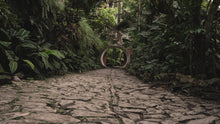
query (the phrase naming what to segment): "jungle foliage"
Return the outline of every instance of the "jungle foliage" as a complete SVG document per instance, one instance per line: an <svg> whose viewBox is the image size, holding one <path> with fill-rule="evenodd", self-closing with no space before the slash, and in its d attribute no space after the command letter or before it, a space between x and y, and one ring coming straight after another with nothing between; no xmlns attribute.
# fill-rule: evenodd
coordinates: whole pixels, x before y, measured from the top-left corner
<svg viewBox="0 0 220 124"><path fill-rule="evenodd" d="M98 59L101 51L108 45L111 30L119 30L128 35L124 40L124 47L128 48L132 50L132 61L128 71L140 77L145 80L160 78L160 73L180 73L199 78L208 78L219 77L220 71L220 35L219 0L189 0L185 1L179 0L79 0L22 0L18 1L12 0L0 0L0 54L1 58L0 65L0 73L12 75L22 73L26 76L31 76L42 77L50 73L65 73L69 71L84 71L92 69L99 68L99 63Z"/></svg>
<svg viewBox="0 0 220 124"><path fill-rule="evenodd" d="M106 54L107 58L106 59L106 66L109 67L119 67L123 66L123 65L125 61L125 53L123 52L124 51L118 48L111 48L113 49L109 49Z"/></svg>
<svg viewBox="0 0 220 124"><path fill-rule="evenodd" d="M50 0L23 0L19 1L9 0L0 0L0 55L1 59L0 64L0 71L1 75L16 75L17 73L21 73L26 77L31 77L42 78L51 74L62 74L71 71L84 71L92 69L99 68L98 58L100 51L104 46L103 42L90 26L85 18L84 12L88 12L87 8L80 8L73 5L74 2L80 3L82 7L88 4L85 2L82 6L82 3L76 1ZM93 4L95 4L94 0Z"/></svg>
<svg viewBox="0 0 220 124"><path fill-rule="evenodd" d="M211 100L219 101L220 93L220 78L219 80L220 72L220 30L220 0L124 0L123 11L122 17L124 21L129 23L130 28L127 28L127 32L130 40L125 40L125 47L129 48L132 50L130 67L128 69L129 72L141 78L144 82L148 83L153 87L162 87L176 93L180 93L186 95L191 95Z"/></svg>
<svg viewBox="0 0 220 124"><path fill-rule="evenodd" d="M132 73L137 75L146 80L158 78L160 73L176 73L178 72L187 75L191 75L195 77L204 79L208 78L219 77L220 71L220 41L220 27L219 23L220 19L219 17L220 11L219 7L220 1L218 0L209 1L205 0L190 0L186 1L176 0L142 0L129 2L125 0L124 8L126 8L124 12L125 19L132 21L134 25L127 29L131 40L127 42L126 46L132 48L132 62L128 70ZM135 17L128 16L126 15L135 15ZM141 19L138 25L138 18Z"/></svg>

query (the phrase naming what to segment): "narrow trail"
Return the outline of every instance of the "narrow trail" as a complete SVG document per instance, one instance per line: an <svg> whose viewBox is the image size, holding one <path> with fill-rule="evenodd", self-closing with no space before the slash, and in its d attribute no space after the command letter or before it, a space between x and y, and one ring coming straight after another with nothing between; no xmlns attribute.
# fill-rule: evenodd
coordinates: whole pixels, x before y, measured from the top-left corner
<svg viewBox="0 0 220 124"><path fill-rule="evenodd" d="M161 88L152 89L149 85L143 83L135 77L128 74L123 70L117 69L102 69L79 74L70 74L63 76L50 78L44 81L27 81L15 83L14 85L5 85L0 87L0 124L22 124L26 123L31 124L53 123L72 124L78 123L81 124L220 124L220 105L212 102L203 100L196 98L173 94Z"/></svg>

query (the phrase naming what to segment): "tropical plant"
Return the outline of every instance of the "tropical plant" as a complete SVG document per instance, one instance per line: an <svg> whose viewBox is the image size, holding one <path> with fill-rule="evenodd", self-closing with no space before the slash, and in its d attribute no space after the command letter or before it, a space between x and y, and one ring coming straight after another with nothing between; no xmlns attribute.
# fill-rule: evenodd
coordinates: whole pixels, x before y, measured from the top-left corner
<svg viewBox="0 0 220 124"><path fill-rule="evenodd" d="M107 58L106 59L106 66L110 67L123 66L125 59L125 52L124 54L122 50L118 48L113 48L115 49L109 49L106 54Z"/></svg>
<svg viewBox="0 0 220 124"><path fill-rule="evenodd" d="M0 73L8 73L14 74L20 72L24 73L27 76L44 76L50 74L47 72L60 72L60 70L64 72L80 70L83 71L99 67L96 59L99 54L99 50L102 49L102 42L87 23L85 19L80 20L81 17L77 14L78 9L71 5L72 1L54 0L48 0L44 1L40 0L24 0L22 1L0 0L0 27L1 25L0 34L0 54L2 58L0 62ZM86 38L82 35L88 36Z"/></svg>
<svg viewBox="0 0 220 124"><path fill-rule="evenodd" d="M10 11L9 6L6 4L7 3L1 0L0 3L0 27L9 27L9 25L16 25L16 16Z"/></svg>
<svg viewBox="0 0 220 124"><path fill-rule="evenodd" d="M94 32L87 22L88 21L84 18L83 17L79 23L78 36L79 40L78 42L80 50L82 53L80 54L90 55L94 55L95 51L93 50L95 49L99 51L103 46L103 42L99 39L98 35Z"/></svg>
<svg viewBox="0 0 220 124"><path fill-rule="evenodd" d="M139 70L139 74L143 74L145 72L155 74L163 72L179 72L187 74L191 74L198 77L203 78L207 77L212 77L216 76L216 71L219 70L215 63L220 60L216 56L217 43L217 35L219 30L219 26L214 23L218 20L217 15L217 9L220 4L216 1L209 1L209 4L205 1L200 0L196 1L182 1L178 0L174 1L161 1L163 0L151 1L143 0L141 5L147 5L144 7L142 6L142 18L141 32L136 32L136 29L132 34L130 29L131 37L131 41L126 44L132 48L133 62L130 67L131 70ZM215 25L213 30L209 28ZM206 40L211 37L212 40ZM133 13L137 13L137 11L133 11Z"/></svg>
<svg viewBox="0 0 220 124"><path fill-rule="evenodd" d="M117 8L109 8L99 7L101 8L96 8L94 11L93 13L92 11L92 15L93 19L92 17L91 22L95 28L101 30L102 28L102 30L107 27L113 26L117 23L116 16L117 12L118 12Z"/></svg>

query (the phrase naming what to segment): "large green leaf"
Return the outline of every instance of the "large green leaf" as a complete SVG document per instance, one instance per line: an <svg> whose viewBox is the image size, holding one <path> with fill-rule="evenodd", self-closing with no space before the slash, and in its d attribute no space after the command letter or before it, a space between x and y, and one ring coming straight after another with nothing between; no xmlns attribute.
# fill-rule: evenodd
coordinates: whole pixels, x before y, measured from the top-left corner
<svg viewBox="0 0 220 124"><path fill-rule="evenodd" d="M17 69L18 65L16 61L10 61L9 64L10 69L11 73L14 73Z"/></svg>
<svg viewBox="0 0 220 124"><path fill-rule="evenodd" d="M20 47L20 46L24 48L36 49L38 47L34 44L27 43L23 43L18 46L16 47Z"/></svg>
<svg viewBox="0 0 220 124"><path fill-rule="evenodd" d="M33 71L35 67L35 66L30 60L22 60L29 65L32 69Z"/></svg>
<svg viewBox="0 0 220 124"><path fill-rule="evenodd" d="M21 39L19 40L23 40L29 37L29 34L30 32L24 29L20 29L17 33L17 36Z"/></svg>
<svg viewBox="0 0 220 124"><path fill-rule="evenodd" d="M50 64L47 57L43 56L42 55L42 60L46 69L48 69L50 66Z"/></svg>
<svg viewBox="0 0 220 124"><path fill-rule="evenodd" d="M53 55L60 59L66 58L65 57L60 51L56 50L54 50L46 49L45 52L49 55Z"/></svg>
<svg viewBox="0 0 220 124"><path fill-rule="evenodd" d="M77 56L71 49L67 48L68 53L73 57L76 57Z"/></svg>
<svg viewBox="0 0 220 124"><path fill-rule="evenodd" d="M49 55L45 52L39 52L39 55L42 57L44 57L48 59L49 57Z"/></svg>
<svg viewBox="0 0 220 124"><path fill-rule="evenodd" d="M36 64L41 68L39 69L43 69L45 67L43 62L42 61L42 60L37 57L35 58L34 59L35 64ZM35 67L35 69L36 69L36 68Z"/></svg>
<svg viewBox="0 0 220 124"><path fill-rule="evenodd" d="M13 61L18 61L20 59L15 55L14 51L10 50L5 50L5 53L8 59L8 60Z"/></svg>
<svg viewBox="0 0 220 124"><path fill-rule="evenodd" d="M61 65L59 62L54 59L53 59L51 63L52 64L54 68L59 69L60 69Z"/></svg>
<svg viewBox="0 0 220 124"><path fill-rule="evenodd" d="M25 42L19 45L22 47L27 48L36 49L37 48L37 44L34 42L29 40L25 40Z"/></svg>
<svg viewBox="0 0 220 124"><path fill-rule="evenodd" d="M50 68L48 69L54 70L53 66L51 65L48 59L49 59L49 55L45 52L40 52L41 57L44 64L44 66L46 69Z"/></svg>
<svg viewBox="0 0 220 124"><path fill-rule="evenodd" d="M0 41L0 44L5 47L9 47L11 44L11 42Z"/></svg>

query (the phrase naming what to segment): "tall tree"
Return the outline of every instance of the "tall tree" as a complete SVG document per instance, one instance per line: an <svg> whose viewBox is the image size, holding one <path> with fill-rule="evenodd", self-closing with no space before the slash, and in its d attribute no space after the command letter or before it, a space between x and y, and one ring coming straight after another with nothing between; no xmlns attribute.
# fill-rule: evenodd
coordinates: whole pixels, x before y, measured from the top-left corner
<svg viewBox="0 0 220 124"><path fill-rule="evenodd" d="M208 13L205 24L206 35L206 39L205 42L207 43L203 44L207 46L205 47L212 47L211 44L215 44L217 43L212 43L212 42L211 38L213 33L212 29L213 25L212 27L213 21L214 19L217 14L218 9L220 4L220 0L213 0L212 4L211 5L209 11L208 9ZM214 55L216 51L215 52L212 48L211 50L211 65L215 65L216 61ZM216 76L216 68L217 67L214 66L210 67L212 72L213 72L213 75ZM211 0L208 2L211 3ZM207 51L207 48L206 49Z"/></svg>
<svg viewBox="0 0 220 124"><path fill-rule="evenodd" d="M142 12L141 6L141 2L143 1L139 0L138 3L138 31L141 31L141 10Z"/></svg>
<svg viewBox="0 0 220 124"><path fill-rule="evenodd" d="M122 22L123 20L123 0L120 0L120 18L119 22Z"/></svg>
<svg viewBox="0 0 220 124"><path fill-rule="evenodd" d="M204 54L200 52L205 51L203 50L201 51L201 43L202 45L204 41L200 33L195 33L191 38L189 42L190 42L190 67L189 65L190 73L193 74L204 74L205 72L205 62L204 58L205 58ZM191 30L195 31L202 27L200 27L201 22L200 17L201 16L200 12L201 8L202 0L193 0L189 1L191 5L190 10L191 15L190 19L191 25Z"/></svg>

